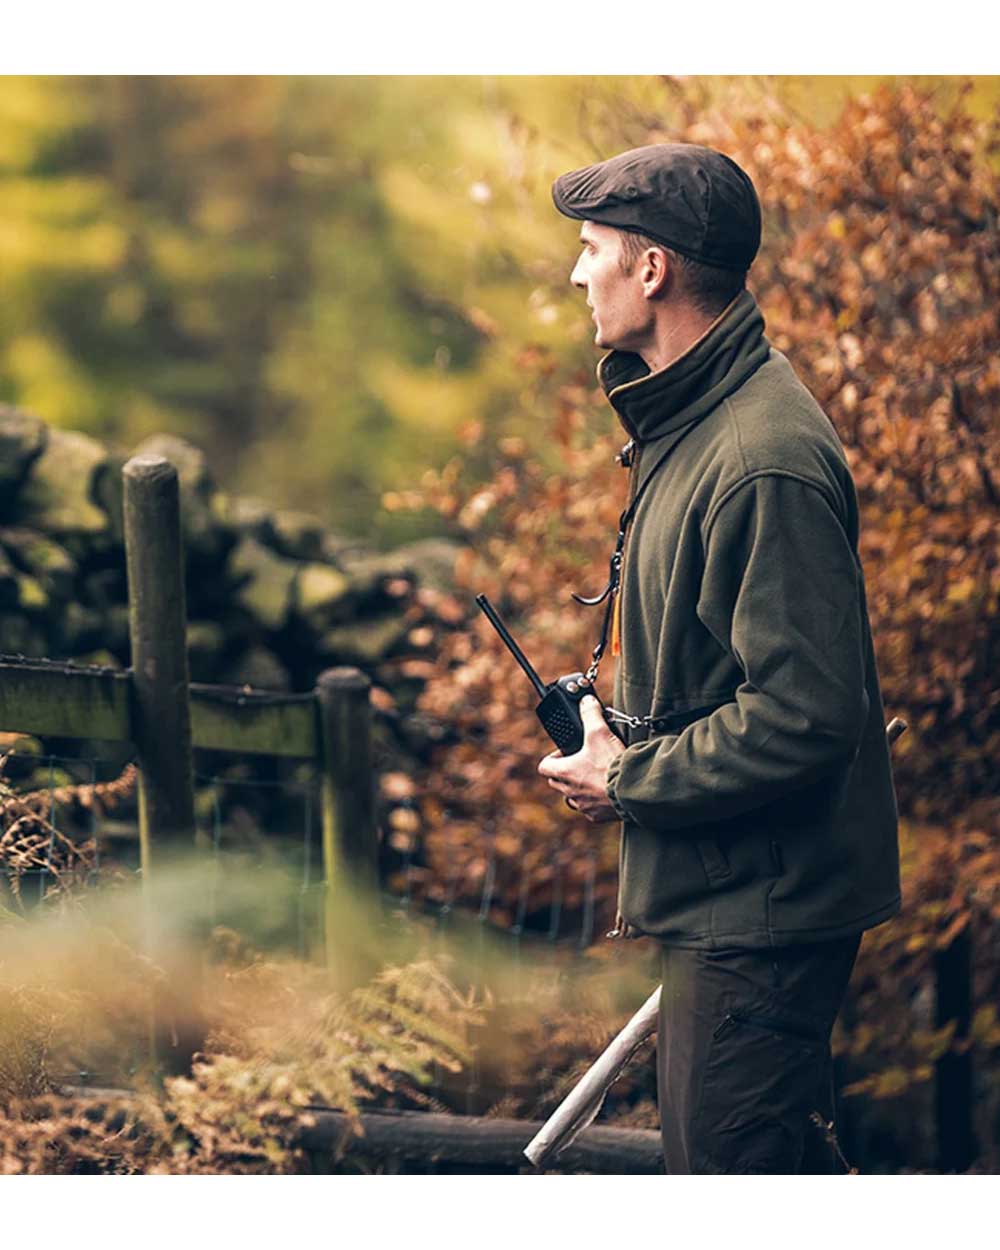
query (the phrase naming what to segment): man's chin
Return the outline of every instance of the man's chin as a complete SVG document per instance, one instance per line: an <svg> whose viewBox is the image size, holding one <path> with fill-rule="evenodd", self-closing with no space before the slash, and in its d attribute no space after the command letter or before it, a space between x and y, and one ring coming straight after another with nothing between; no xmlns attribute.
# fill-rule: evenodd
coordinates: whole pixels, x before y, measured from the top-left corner
<svg viewBox="0 0 1000 1250"><path fill-rule="evenodd" d="M614 350L626 352L635 352L637 348L630 346L630 340L612 339L609 334L603 333L600 329L596 329L593 341L595 347L605 351L610 351Z"/></svg>
<svg viewBox="0 0 1000 1250"><path fill-rule="evenodd" d="M594 345L599 348L606 351L619 349L621 340L613 337L611 332L603 328L600 324L595 321L595 329L593 341Z"/></svg>

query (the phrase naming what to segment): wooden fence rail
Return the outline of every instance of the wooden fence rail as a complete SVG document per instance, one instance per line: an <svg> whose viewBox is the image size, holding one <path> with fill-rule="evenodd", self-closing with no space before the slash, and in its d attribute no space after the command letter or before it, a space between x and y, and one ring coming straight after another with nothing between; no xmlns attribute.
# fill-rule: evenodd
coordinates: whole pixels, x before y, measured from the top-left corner
<svg viewBox="0 0 1000 1250"><path fill-rule="evenodd" d="M63 738L133 742L140 773L139 822L144 881L155 877L155 859L164 849L195 845L192 748L313 760L322 779L324 868L329 914L335 881L350 880L354 888L374 890L377 883L377 840L371 743L370 680L356 668L333 668L321 674L313 693L288 694L189 682L185 638L184 576L178 479L175 467L160 456L132 458L123 468L129 611L132 664L128 671L0 655L0 730ZM332 959L331 925L327 924L327 958Z"/></svg>

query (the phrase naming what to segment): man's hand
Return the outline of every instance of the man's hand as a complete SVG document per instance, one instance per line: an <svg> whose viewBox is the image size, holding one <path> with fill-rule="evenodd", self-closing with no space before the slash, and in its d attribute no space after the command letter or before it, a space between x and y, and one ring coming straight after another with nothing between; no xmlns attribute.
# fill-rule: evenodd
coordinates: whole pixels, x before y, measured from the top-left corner
<svg viewBox="0 0 1000 1250"><path fill-rule="evenodd" d="M618 820L618 815L608 799L606 788L606 775L609 764L625 749L624 745L611 731L604 718L601 706L596 698L588 695L580 703L585 737L583 747L575 754L565 757L557 750L544 757L538 767L539 774L547 778L549 785L561 793L570 807L579 811L594 823Z"/></svg>

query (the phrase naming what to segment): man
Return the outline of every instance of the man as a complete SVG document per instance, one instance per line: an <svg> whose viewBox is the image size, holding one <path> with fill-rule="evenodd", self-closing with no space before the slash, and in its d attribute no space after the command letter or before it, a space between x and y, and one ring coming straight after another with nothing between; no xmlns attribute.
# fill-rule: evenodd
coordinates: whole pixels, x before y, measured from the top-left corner
<svg viewBox="0 0 1000 1250"><path fill-rule="evenodd" d="M663 988L657 1051L658 1090L666 1169L669 1173L837 1171L821 1127L834 1119L830 1035L864 930L889 919L900 907L896 806L857 543L858 506L849 469L833 426L764 332L764 320L744 281L760 242L760 206L750 178L728 157L701 146L665 143L639 148L557 178L552 195L560 212L581 222L581 253L570 280L587 295L603 356L597 374L630 439L621 458L629 467L630 502L613 637L620 641L611 712L584 700L585 745L575 756L547 755L538 769L572 806L594 822L622 819L618 932L651 935L663 944Z"/></svg>

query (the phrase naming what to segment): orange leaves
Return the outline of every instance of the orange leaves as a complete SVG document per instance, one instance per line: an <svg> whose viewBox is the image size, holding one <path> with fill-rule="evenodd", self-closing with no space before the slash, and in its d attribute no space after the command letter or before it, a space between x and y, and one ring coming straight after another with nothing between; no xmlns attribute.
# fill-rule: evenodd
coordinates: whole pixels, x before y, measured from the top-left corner
<svg viewBox="0 0 1000 1250"><path fill-rule="evenodd" d="M400 772L384 772L379 779L382 792L387 798L397 801L412 798L416 791L414 780L408 774Z"/></svg>
<svg viewBox="0 0 1000 1250"><path fill-rule="evenodd" d="M908 86L852 101L821 144L803 124L733 123L738 145L725 146L755 176L764 202L765 249L750 279L768 318L769 332L828 410L846 446L863 508L862 550L887 705L924 725L926 737L919 764L911 751L897 778L904 806L913 790L942 815L989 780L980 736L963 749L978 709L987 709L997 651L996 596L1000 581L1000 335L1000 262L987 225L988 206L999 199L997 175L982 155L987 130L958 109L940 117L929 98Z"/></svg>
<svg viewBox="0 0 1000 1250"><path fill-rule="evenodd" d="M965 809L995 797L1000 751L1000 341L1000 258L989 216L1000 197L998 176L983 155L987 129L957 108L940 117L930 96L908 86L850 101L837 123L822 131L748 99L722 116L696 100L697 84L673 84L670 115L689 118L658 138L708 142L732 154L753 175L763 203L764 247L749 278L773 340L823 405L843 440L861 503L861 552L887 715L903 714L912 728L893 756L900 810L923 823L906 860L907 918L890 925L891 959L922 968L963 923L1000 915L1000 808L966 821ZM545 679L585 666L598 629L597 615L569 602L570 588L588 592L600 585L626 483L613 457L624 436L567 333L565 355L529 340L510 348L523 374L524 436L492 442L488 418L471 421L465 447L475 471L455 460L412 493L464 526L472 544L459 563L460 601L483 589L493 599ZM422 714L445 722L452 737L423 777L424 865L441 888L493 838L496 902L506 916L552 903L557 886L576 901L596 855L595 896L610 909L616 874L615 827L593 828L568 812L536 774L537 761L549 746L533 714L533 691L484 622L464 626L458 601L419 705ZM608 151L649 141L632 120L606 139ZM472 880L453 888L479 902ZM484 483L480 467L488 454L494 468ZM906 1070L930 1062L922 1052Z"/></svg>
<svg viewBox="0 0 1000 1250"><path fill-rule="evenodd" d="M975 577L967 576L952 582L947 588L946 597L949 602L962 604L966 603L983 590L981 584Z"/></svg>

